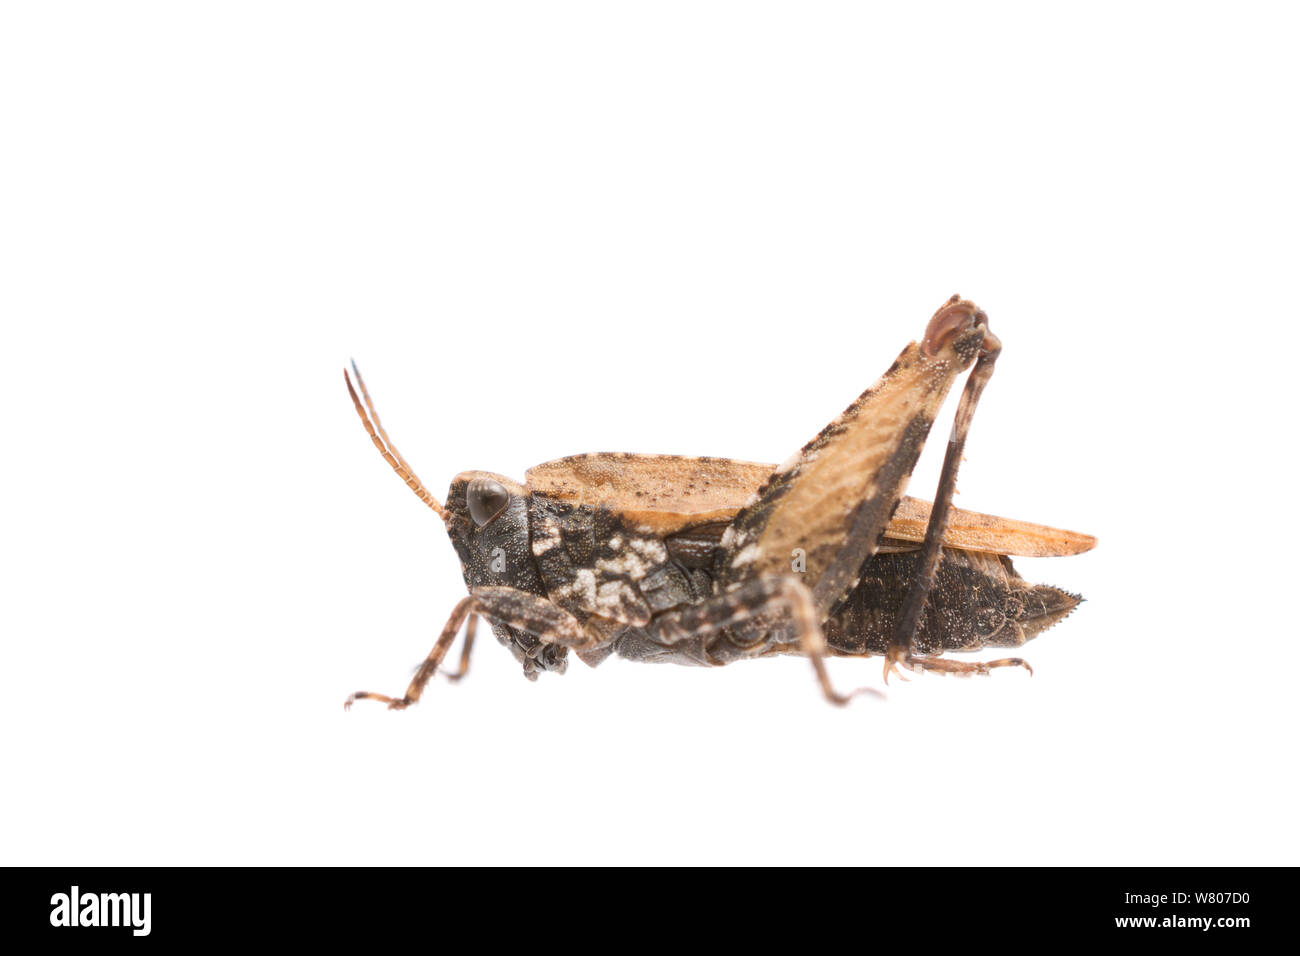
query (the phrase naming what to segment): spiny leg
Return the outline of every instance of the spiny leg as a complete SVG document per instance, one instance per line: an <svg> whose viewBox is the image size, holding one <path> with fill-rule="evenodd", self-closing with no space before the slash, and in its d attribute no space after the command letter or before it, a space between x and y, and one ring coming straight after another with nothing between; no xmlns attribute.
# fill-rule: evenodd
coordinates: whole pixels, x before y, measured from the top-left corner
<svg viewBox="0 0 1300 956"><path fill-rule="evenodd" d="M454 671L443 670L442 672L451 682L456 682L462 679L468 672L470 659L476 633L478 618L478 614L471 614L467 620L458 669Z"/></svg>
<svg viewBox="0 0 1300 956"><path fill-rule="evenodd" d="M965 677L976 675L988 676L995 668L1019 666L1027 669L1032 677L1033 670L1027 662L1020 658L1007 658L984 662L959 661L933 656L918 657L909 656L902 659L899 663L916 671L928 671Z"/></svg>
<svg viewBox="0 0 1300 956"><path fill-rule="evenodd" d="M348 710L355 701L366 699L386 703L390 709L403 709L417 702L453 643L457 633L470 615L480 614L490 622L502 623L533 635L545 642L581 648L587 641L587 635L578 619L544 597L510 587L480 587L457 603L429 655L417 670L402 698L362 691L350 695L343 706Z"/></svg>
<svg viewBox="0 0 1300 956"><path fill-rule="evenodd" d="M842 706L859 694L884 695L872 688L859 688L846 695L835 690L825 665L826 645L811 592L797 579L781 576L767 576L752 580L733 590L686 609L657 619L652 626L659 638L670 644L735 626L767 612L782 611L793 625L802 652L811 662L823 693L830 702Z"/></svg>
<svg viewBox="0 0 1300 956"><path fill-rule="evenodd" d="M819 622L825 621L850 595L859 582L865 564L875 553L949 389L974 361L986 330L977 320L983 316L974 304L954 296L932 316L921 341L910 343L882 377L793 456L775 470L731 522L715 564L715 578L724 593L743 581L791 572L791 557L797 551L807 558L798 575L811 590Z"/></svg>
<svg viewBox="0 0 1300 956"><path fill-rule="evenodd" d="M981 394L991 377L1002 343L985 327L985 335L977 361L969 376L957 409L918 565L901 609L893 639L885 655L884 678L886 682L900 665L914 669L966 675L977 674L987 675L996 667L1029 665L1019 658L1010 658L987 662L960 662L934 657L914 657L912 653L913 640L930 592L934 586L942 550L941 545L949 521L957 474L969 429Z"/></svg>
<svg viewBox="0 0 1300 956"><path fill-rule="evenodd" d="M390 709L401 710L418 701L426 685L441 663L466 617L473 609L475 600L472 595L461 599L455 607L429 655L417 669L403 697L397 698L372 692L358 691L349 696L344 703L345 710L349 710L356 700L375 700L387 704Z"/></svg>

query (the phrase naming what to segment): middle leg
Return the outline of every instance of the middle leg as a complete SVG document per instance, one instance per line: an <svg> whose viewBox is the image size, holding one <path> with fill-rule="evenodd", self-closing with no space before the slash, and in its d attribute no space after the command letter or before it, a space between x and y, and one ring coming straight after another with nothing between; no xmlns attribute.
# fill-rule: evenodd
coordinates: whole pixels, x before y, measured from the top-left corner
<svg viewBox="0 0 1300 956"><path fill-rule="evenodd" d="M830 702L843 706L860 693L884 696L873 688L859 688L845 695L835 690L825 666L826 646L812 594L802 582L790 576L767 576L749 581L733 590L711 598L701 603L656 619L650 627L652 634L669 645L744 624L761 615L772 614L792 627L801 652L810 660L823 693Z"/></svg>

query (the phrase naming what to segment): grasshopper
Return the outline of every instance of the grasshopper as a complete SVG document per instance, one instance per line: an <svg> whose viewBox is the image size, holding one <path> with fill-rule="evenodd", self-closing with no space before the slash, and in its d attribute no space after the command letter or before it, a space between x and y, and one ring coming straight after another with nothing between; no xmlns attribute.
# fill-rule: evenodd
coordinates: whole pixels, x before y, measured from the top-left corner
<svg viewBox="0 0 1300 956"><path fill-rule="evenodd" d="M455 681L466 674L479 616L488 621L498 641L512 650L530 680L543 671L564 672L569 650L593 667L612 655L637 661L717 666L752 658L795 653L809 658L825 698L838 705L871 688L844 694L835 689L824 666L827 656L883 656L885 682L901 668L969 676L1029 664L1017 657L967 663L942 656L946 652L1020 646L1070 613L1082 598L1051 586L1027 584L1014 570L1010 555L1041 556L1077 554L1096 545L1091 536L952 508L956 476L974 411L1002 348L982 310L955 295L932 316L920 341L908 345L879 381L780 466L715 458L601 453L563 458L528 469L523 484L489 471L466 471L453 478L444 505L431 495L386 434L355 363L356 387L344 369L351 400L376 448L416 495L442 519L460 561L469 594L459 601L402 697L357 691L344 704L367 698L400 710L417 702L465 626L459 668L447 674ZM902 494L935 418L954 381L971 368L956 412L933 506Z"/></svg>

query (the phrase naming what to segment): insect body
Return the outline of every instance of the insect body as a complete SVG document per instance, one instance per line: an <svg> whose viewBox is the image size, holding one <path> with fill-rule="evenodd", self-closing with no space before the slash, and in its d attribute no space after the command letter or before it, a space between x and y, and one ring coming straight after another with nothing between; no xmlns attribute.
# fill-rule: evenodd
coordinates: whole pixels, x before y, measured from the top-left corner
<svg viewBox="0 0 1300 956"><path fill-rule="evenodd" d="M445 506L430 495L385 434L358 372L362 399L347 379L354 405L378 449L414 492L442 517L460 560L469 594L457 604L433 649L401 698L359 691L347 700L376 699L400 710L418 700L464 624L467 630L457 678L465 673L479 615L521 662L526 676L565 669L570 649L589 666L614 655L633 660L717 666L748 658L794 653L809 657L826 697L839 704L850 699L832 688L824 657L883 655L886 679L898 666L968 675L1026 663L1018 658L965 663L942 656L945 652L1019 646L1068 614L1081 598L1052 587L1027 584L1013 569L1009 556L1078 554L1096 544L1090 536L951 508L957 468L976 403L1001 349L982 310L954 295L932 318L920 343L911 343L877 383L781 466L711 458L618 454L576 455L531 468L522 484L492 472L464 472L452 480ZM934 507L902 493L937 412L954 380L973 364L956 416Z"/></svg>

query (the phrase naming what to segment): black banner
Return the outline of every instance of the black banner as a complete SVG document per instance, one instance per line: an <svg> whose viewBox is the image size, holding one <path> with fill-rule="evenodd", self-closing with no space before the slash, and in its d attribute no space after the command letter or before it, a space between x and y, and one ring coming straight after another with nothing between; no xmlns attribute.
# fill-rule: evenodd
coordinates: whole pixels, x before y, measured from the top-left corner
<svg viewBox="0 0 1300 956"><path fill-rule="evenodd" d="M619 869L597 874L582 870L310 869L239 868L83 869L11 869L3 906L6 926L39 932L52 943L77 939L94 945L112 938L138 946L152 940L293 941L320 938L336 945L387 946L408 942L428 943L448 933L483 932L486 945L559 932L591 937L592 945L621 945L610 931L634 931L637 942L706 943L724 933L729 947L750 938L760 945L771 941L773 932L801 932L811 950L823 934L859 936L864 949L897 932L928 943L943 937L971 941L1070 939L1184 943L1198 938L1230 946L1290 929L1281 909L1295 872L1288 869L961 869L823 870Z"/></svg>

